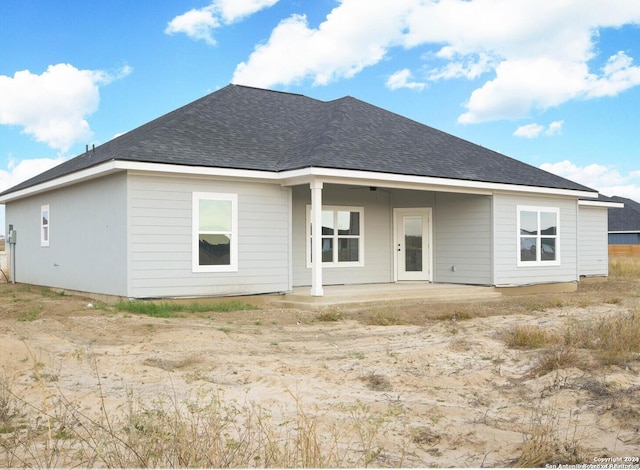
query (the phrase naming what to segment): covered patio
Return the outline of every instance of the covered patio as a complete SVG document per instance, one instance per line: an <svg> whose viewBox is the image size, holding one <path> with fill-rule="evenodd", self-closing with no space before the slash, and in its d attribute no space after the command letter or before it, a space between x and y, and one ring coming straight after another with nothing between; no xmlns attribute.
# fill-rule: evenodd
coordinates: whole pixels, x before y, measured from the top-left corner
<svg viewBox="0 0 640 470"><path fill-rule="evenodd" d="M345 285L331 285L323 287L323 296L317 296L311 295L307 286L297 287L291 292L273 299L272 304L290 308L321 309L342 306L355 306L386 302L411 301L439 302L448 301L471 301L494 300L499 298L503 295L493 287L423 282L407 282Z"/></svg>

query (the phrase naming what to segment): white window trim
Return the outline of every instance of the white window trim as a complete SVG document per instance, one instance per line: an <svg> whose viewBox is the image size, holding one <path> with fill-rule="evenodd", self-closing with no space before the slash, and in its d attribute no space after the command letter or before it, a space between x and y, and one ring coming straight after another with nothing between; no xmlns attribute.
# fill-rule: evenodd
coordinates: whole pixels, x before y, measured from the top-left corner
<svg viewBox="0 0 640 470"><path fill-rule="evenodd" d="M517 241L516 245L517 261L517 267L558 266L561 264L560 259L561 252L560 247L560 209L556 207L517 205ZM538 229L540 229L540 213L545 212L550 213L554 213L556 217L556 236L543 235L540 233L535 237L539 240L542 238L555 238L556 242L555 246L556 250L556 260L521 261L521 238L533 238L533 236L527 235L521 235L521 215L522 211L537 212L538 222ZM537 249L537 257L540 258L542 252ZM542 244L538 242L538 247Z"/></svg>
<svg viewBox="0 0 640 470"><path fill-rule="evenodd" d="M238 272L238 217L237 194L227 193L194 192L192 200L192 272ZM199 265L199 201L203 199L221 201L231 201L232 207L232 221L230 242L231 244L229 265Z"/></svg>
<svg viewBox="0 0 640 470"><path fill-rule="evenodd" d="M323 262L321 266L331 268L364 267L364 207L350 206L322 205L322 211L341 211L358 212L360 221L360 236L339 236L336 232L333 236L334 240L341 238L359 238L358 251L358 257L359 261L355 262ZM305 235L306 257L306 267L311 268L313 264L311 260L311 205L306 205L306 224ZM334 242L334 259L336 259L335 250L338 250L338 244Z"/></svg>
<svg viewBox="0 0 640 470"><path fill-rule="evenodd" d="M47 203L47 205L41 205L40 220L40 229L41 247L49 247L50 245L51 230L50 229L51 222L50 217L50 207ZM47 214L47 225L43 221L45 210ZM45 227L46 229L46 238L45 235Z"/></svg>

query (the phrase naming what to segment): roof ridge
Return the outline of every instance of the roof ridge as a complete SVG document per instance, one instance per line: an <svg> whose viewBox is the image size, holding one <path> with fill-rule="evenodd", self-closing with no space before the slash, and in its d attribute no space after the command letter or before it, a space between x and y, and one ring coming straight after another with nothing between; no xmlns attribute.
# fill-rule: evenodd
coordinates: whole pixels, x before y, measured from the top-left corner
<svg viewBox="0 0 640 470"><path fill-rule="evenodd" d="M247 85L239 84L234 84L232 83L227 86L242 88L250 89L267 92L285 94L295 96L300 96L305 97L307 96L303 94L286 91L270 89L259 87Z"/></svg>

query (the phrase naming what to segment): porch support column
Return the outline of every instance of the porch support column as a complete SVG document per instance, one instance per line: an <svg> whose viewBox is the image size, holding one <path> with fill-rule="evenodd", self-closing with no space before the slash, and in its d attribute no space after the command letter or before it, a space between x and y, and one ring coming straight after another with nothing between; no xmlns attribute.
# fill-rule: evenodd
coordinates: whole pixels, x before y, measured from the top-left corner
<svg viewBox="0 0 640 470"><path fill-rule="evenodd" d="M323 182L314 180L310 183L311 195L312 249L312 283L310 293L311 296L323 296L322 265L322 196Z"/></svg>

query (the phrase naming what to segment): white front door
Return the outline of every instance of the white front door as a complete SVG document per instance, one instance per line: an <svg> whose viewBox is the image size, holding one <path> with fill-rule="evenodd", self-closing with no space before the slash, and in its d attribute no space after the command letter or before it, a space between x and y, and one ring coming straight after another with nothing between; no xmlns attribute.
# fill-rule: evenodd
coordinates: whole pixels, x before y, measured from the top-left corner
<svg viewBox="0 0 640 470"><path fill-rule="evenodd" d="M431 281L431 208L412 208L410 209L394 209L394 222L395 230L394 243L396 271L396 281L416 280Z"/></svg>

